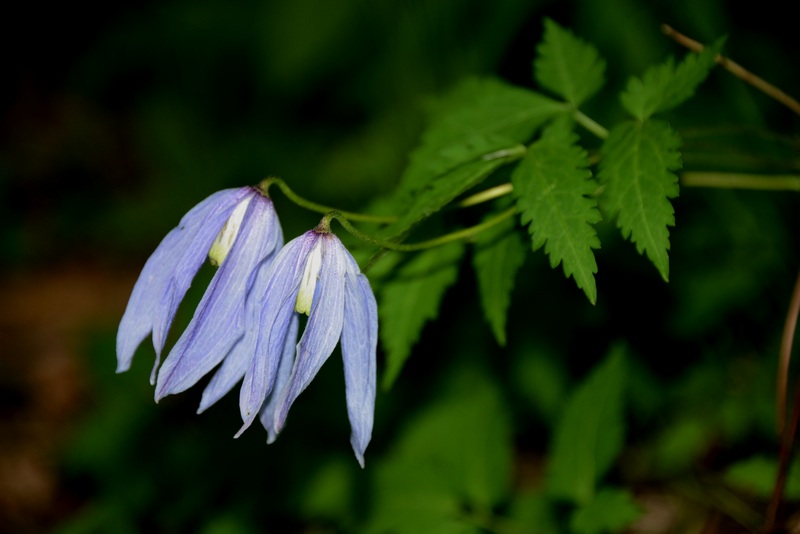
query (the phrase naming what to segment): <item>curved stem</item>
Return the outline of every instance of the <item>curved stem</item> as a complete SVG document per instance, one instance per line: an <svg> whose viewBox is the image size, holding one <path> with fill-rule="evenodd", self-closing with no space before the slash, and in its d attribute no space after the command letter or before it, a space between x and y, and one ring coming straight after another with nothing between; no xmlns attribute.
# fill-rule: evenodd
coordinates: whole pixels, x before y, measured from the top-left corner
<svg viewBox="0 0 800 534"><path fill-rule="evenodd" d="M785 323L780 352L780 358L777 382L777 423L781 440L779 456L779 463L777 477L768 508L764 532L768 533L774 530L778 512L785 488L787 476L800 415L800 382L796 387L795 397L792 416L787 427L786 424L786 403L787 377L793 339L800 309L800 272L797 277Z"/></svg>
<svg viewBox="0 0 800 534"><path fill-rule="evenodd" d="M779 364L778 369L776 389L776 398L777 430L779 436L783 431L786 419L786 399L789 365L791 358L791 353L795 331L800 313L800 272L798 272L798 276L796 280L784 326L780 349Z"/></svg>
<svg viewBox="0 0 800 534"><path fill-rule="evenodd" d="M411 244L405 244L384 240L364 233L354 227L342 212L333 211L327 212L320 225L329 225L331 220L335 219L341 224L343 228L355 237L386 249L406 252L423 250L446 244L453 241L470 238L499 223L516 213L516 208L512 207L481 223L471 227L437 237L429 240Z"/></svg>
<svg viewBox="0 0 800 534"><path fill-rule="evenodd" d="M348 218L356 221L380 223L390 223L396 221L398 217L392 216L384 216L363 214L344 211L310 201L301 197L291 190L287 184L282 179L275 177L268 177L260 182L258 187L264 194L268 196L268 190L271 185L277 185L286 197L297 205L316 212L323 213L327 213L333 211L337 211Z"/></svg>

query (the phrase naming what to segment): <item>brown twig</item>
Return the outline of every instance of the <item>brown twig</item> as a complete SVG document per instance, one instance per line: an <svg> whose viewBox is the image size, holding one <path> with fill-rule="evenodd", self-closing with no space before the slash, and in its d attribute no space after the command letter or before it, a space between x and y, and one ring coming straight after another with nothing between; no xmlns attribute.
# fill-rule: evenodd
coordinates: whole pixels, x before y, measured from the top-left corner
<svg viewBox="0 0 800 534"><path fill-rule="evenodd" d="M774 531L778 513L786 483L789 466L790 465L792 448L794 441L800 416L800 384L797 385L792 417L782 436L781 442L778 471L776 481L771 499L768 507L765 524L765 534L771 533Z"/></svg>
<svg viewBox="0 0 800 534"><path fill-rule="evenodd" d="M791 458L791 454L800 417L800 382L796 387L795 398L791 420L788 426L784 427L786 415L786 396L788 376L788 371L793 341L800 309L800 273L798 273L784 327L780 350L779 370L777 374L776 397L777 427L781 438L778 473L767 513L764 532L769 533L774 529L778 511L785 487L787 475Z"/></svg>
<svg viewBox="0 0 800 534"><path fill-rule="evenodd" d="M800 310L800 271L797 277L785 323L780 349L779 364L777 375L776 392L776 396L777 434L781 434L786 421L786 401L789 365L791 358L791 354L794 336Z"/></svg>
<svg viewBox="0 0 800 534"><path fill-rule="evenodd" d="M799 102L773 85L752 73L730 59L718 54L714 59L718 64L739 78L755 87L764 93L791 109L796 114L800 115L800 102ZM690 38L678 32L668 25L664 24L661 27L663 33L685 47L696 52L702 51L704 47L701 43Z"/></svg>

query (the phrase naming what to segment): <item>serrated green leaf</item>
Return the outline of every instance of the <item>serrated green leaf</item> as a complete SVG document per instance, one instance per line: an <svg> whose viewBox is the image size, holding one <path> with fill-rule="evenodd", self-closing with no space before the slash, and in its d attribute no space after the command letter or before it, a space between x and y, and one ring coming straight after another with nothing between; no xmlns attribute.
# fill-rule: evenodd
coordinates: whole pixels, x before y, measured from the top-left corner
<svg viewBox="0 0 800 534"><path fill-rule="evenodd" d="M409 164L401 179L400 190L405 193L411 194L430 185L433 181L462 164L478 160L484 155L527 141L538 127L548 119L564 111L563 104L535 92L508 84L492 78L470 78L461 83L439 102L419 145L411 154Z"/></svg>
<svg viewBox="0 0 800 534"><path fill-rule="evenodd" d="M626 490L611 488L603 488L597 494L593 500L586 505L575 510L570 520L570 530L576 534L599 534L619 531L628 526L642 515L642 510L634 501L632 495Z"/></svg>
<svg viewBox="0 0 800 534"><path fill-rule="evenodd" d="M596 288L594 276L598 269L592 249L601 247L593 225L601 219L596 200L590 196L597 188L596 182L591 179L586 152L576 144L577 136L562 122L556 122L544 131L540 139L533 143L522 161L512 174L512 182L523 225L528 223L534 251L543 246L553 268L562 263L565 276L572 277L594 305L596 301Z"/></svg>
<svg viewBox="0 0 800 534"><path fill-rule="evenodd" d="M544 33L543 40L537 48L537 56L534 62L534 77L540 85L552 91L577 107L597 92L602 86L604 82L605 61L600 57L595 47L579 38L547 17L544 21Z"/></svg>
<svg viewBox="0 0 800 534"><path fill-rule="evenodd" d="M464 252L464 245L460 243L453 243L422 252L400 268L394 278L386 282L379 294L380 298L379 314L381 321L380 339L386 353L387 363L383 384L387 389L393 383L411 352L412 347L418 339L425 324L438 316L440 304L446 290L457 280L459 269L459 262Z"/></svg>
<svg viewBox="0 0 800 534"><path fill-rule="evenodd" d="M688 53L682 62L676 65L673 57L669 58L665 63L652 67L645 72L642 78L632 77L620 98L623 105L630 113L643 122L655 113L666 111L678 106L693 95L696 88L704 81L715 64L715 58L722 47L724 40L720 39L712 46L706 47L699 53Z"/></svg>
<svg viewBox="0 0 800 534"><path fill-rule="evenodd" d="M460 165L448 171L424 188L416 192L413 199L397 221L384 229L384 235L395 237L403 234L414 225L438 211L465 191L481 182L495 170L509 161L517 158L526 151L521 144L507 149L502 149L499 154L495 153L488 159L481 159Z"/></svg>
<svg viewBox="0 0 800 534"><path fill-rule="evenodd" d="M506 339L506 322L515 276L525 260L527 248L516 227L515 221L511 218L487 231L480 234L475 243L473 266L476 272L480 299L485 318L489 323L499 344L505 347Z"/></svg>
<svg viewBox="0 0 800 534"><path fill-rule="evenodd" d="M567 500L580 505L588 505L595 496L596 484L610 467L622 448L624 435L623 393L626 371L624 353L622 347L615 347L603 363L597 366L570 398L556 427L551 448L547 480L548 493L554 497Z"/></svg>
<svg viewBox="0 0 800 534"><path fill-rule="evenodd" d="M617 225L621 230L623 237L631 239L640 254L646 253L666 282L669 276L669 232L667 227L675 224L673 207L669 199L677 197L679 192L677 171L681 166L680 147L681 141L676 131L663 121L652 120L645 122L625 122L612 129L602 148L599 177L605 188L600 205L613 217L617 216Z"/></svg>

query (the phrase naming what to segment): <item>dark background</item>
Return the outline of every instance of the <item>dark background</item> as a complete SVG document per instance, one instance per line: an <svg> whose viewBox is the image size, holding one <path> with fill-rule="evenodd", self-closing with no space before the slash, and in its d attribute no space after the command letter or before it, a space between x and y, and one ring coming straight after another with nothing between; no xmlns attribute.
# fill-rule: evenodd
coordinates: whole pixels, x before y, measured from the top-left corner
<svg viewBox="0 0 800 534"><path fill-rule="evenodd" d="M148 376L153 350L143 346L129 374L116 376L113 344L116 326L142 263L184 212L215 190L255 183L269 174L283 177L298 193L319 202L353 210L392 190L424 125L426 102L468 74L493 74L531 88L531 61L547 15L593 44L608 61L606 89L584 111L607 125L622 117L616 95L631 75L684 50L658 31L663 22L705 43L727 34L726 54L789 93L799 95L797 26L785 3L667 2L422 1L308 0L222 2L170 0L134 3L17 3L3 8L0 24L0 410L0 532L358 532L361 519L370 516L369 475L359 471L349 452L340 363L329 363L293 414L292 431L267 448L258 429L233 442L238 410L232 397L200 417L193 415L200 393L192 392L153 405ZM629 244L601 229L599 300L594 309L538 252L531 258L512 308L508 350L498 348L482 322L469 270L445 301L443 317L426 334L392 392L379 394L375 439L367 454L367 465L385 455L411 415L436 394L443 376L466 361L490 362L519 419L514 428L515 479L535 479L541 461L529 461L546 448L548 421L536 408L538 383L512 384L521 355L533 349L566 385L593 366L613 338L626 338L645 369L640 378L656 376L651 409L637 396L643 417L630 425L645 444L682 429L666 475L637 471L631 479L649 484L700 468L717 471L730 459L758 450L773 454L771 398L777 345L798 262L796 193L684 191L677 205L669 286ZM695 98L669 118L684 136L686 168L797 172L797 116L725 73L717 70ZM287 239L315 225L320 216L298 209L277 193L275 197ZM712 397L709 418L729 414L733 430L716 432L697 422L698 401ZM204 271L187 299L196 301L209 274Z"/></svg>

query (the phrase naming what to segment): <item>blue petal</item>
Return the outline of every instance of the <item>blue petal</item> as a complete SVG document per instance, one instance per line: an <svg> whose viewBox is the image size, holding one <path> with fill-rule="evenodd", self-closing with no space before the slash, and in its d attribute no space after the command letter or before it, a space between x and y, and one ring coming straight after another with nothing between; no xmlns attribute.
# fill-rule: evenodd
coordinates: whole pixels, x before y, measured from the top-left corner
<svg viewBox="0 0 800 534"><path fill-rule="evenodd" d="M243 310L245 298L253 283L258 265L273 252L278 240L279 227L272 203L256 192L246 212L237 237L225 260L214 275L189 324L170 352L158 374L156 389L156 401L169 394L181 392L193 385L224 358L244 332L243 321Z"/></svg>
<svg viewBox="0 0 800 534"><path fill-rule="evenodd" d="M260 333L250 366L245 374L240 394L240 408L243 424L237 435L238 436L252 424L259 412L265 399L272 389L279 363L295 313L294 309L297 292L308 255L317 239L317 234L308 232L285 245L277 255L266 276L267 282L263 292L256 296L262 303L262 310L257 328Z"/></svg>
<svg viewBox="0 0 800 534"><path fill-rule="evenodd" d="M281 393L275 413L274 429L277 434L282 430L291 405L299 395L310 383L334 349L341 335L343 323L345 274L348 259L346 250L337 237L331 234L320 234L320 239L323 239L322 264L317 285L316 293L305 331L297 346L297 354L289 383Z"/></svg>
<svg viewBox="0 0 800 534"><path fill-rule="evenodd" d="M251 360L256 353L256 349L261 330L260 322L261 300L257 295L262 295L268 278L269 268L277 254L271 254L259 265L252 287L245 298L244 325L244 334L235 344L223 361L220 367L209 382L203 393L197 413L201 413L230 391L243 377L250 364ZM280 249L283 243L282 235L279 230L274 249Z"/></svg>
<svg viewBox="0 0 800 534"><path fill-rule="evenodd" d="M274 416L280 395L288 383L294 363L299 325L299 314L294 312L286 338L284 349L278 368L274 386L271 393L262 407L259 416L261 423L267 431L268 435L267 443L270 444L274 442L278 434L274 427Z"/></svg>
<svg viewBox="0 0 800 534"><path fill-rule="evenodd" d="M209 247L235 207L252 189L247 187L220 191L208 197L197 205L182 218L178 226L165 237L147 261L134 287L126 309L121 320L117 335L117 372L123 372L129 369L136 349L152 331L156 358L151 379L153 383L168 331L180 302L183 298L195 275L204 261Z"/></svg>
<svg viewBox="0 0 800 534"><path fill-rule="evenodd" d="M373 424L376 389L376 358L378 327L377 304L373 293L366 276L355 271L347 273L345 284L344 323L341 338L341 347L344 365L347 407L351 428L351 445L362 468L364 467L364 453L371 438Z"/></svg>

